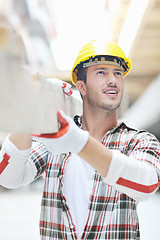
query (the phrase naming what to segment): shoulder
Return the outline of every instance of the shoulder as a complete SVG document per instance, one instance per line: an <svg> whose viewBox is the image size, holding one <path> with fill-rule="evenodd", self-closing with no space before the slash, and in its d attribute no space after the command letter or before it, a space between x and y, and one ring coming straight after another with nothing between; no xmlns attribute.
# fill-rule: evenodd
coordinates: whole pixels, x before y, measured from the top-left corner
<svg viewBox="0 0 160 240"><path fill-rule="evenodd" d="M126 133L131 134L132 132L132 135L138 138L152 138L157 140L158 141L156 137L151 133L149 132L145 129L139 129L134 126L128 122L124 120L122 122L122 120L118 122L118 124L117 129L114 130L119 131L125 131Z"/></svg>
<svg viewBox="0 0 160 240"><path fill-rule="evenodd" d="M128 134L128 139L130 143L138 148L154 150L160 155L160 145L159 141L153 134L148 131L144 129L137 129L137 128L133 126L129 123L125 121L122 121L120 124L120 129L124 131L127 136Z"/></svg>

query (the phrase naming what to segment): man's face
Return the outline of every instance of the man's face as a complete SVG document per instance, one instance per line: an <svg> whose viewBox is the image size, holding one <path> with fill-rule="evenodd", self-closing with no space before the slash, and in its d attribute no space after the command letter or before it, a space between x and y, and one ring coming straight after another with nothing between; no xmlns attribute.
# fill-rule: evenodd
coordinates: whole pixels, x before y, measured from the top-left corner
<svg viewBox="0 0 160 240"><path fill-rule="evenodd" d="M104 64L100 65L96 65L88 67L87 74L86 88L86 92L84 98L92 108L96 108L103 109L108 111L117 109L119 106L121 102L123 91L124 84L123 75L121 68L113 65L109 65Z"/></svg>

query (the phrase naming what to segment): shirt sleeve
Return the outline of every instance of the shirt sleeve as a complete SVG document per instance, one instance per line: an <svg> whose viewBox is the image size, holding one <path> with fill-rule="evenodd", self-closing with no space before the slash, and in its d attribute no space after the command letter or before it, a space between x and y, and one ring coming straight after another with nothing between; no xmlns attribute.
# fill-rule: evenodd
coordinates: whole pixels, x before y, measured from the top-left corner
<svg viewBox="0 0 160 240"><path fill-rule="evenodd" d="M105 182L110 185L117 189L117 190L126 194L134 199L139 201L147 198L154 193L157 189L159 185L160 173L160 145L158 141L151 135L146 135L136 141L136 144L133 144L132 149L128 154L128 156L124 154L117 150L113 150L113 155L109 170L107 175L104 179Z"/></svg>
<svg viewBox="0 0 160 240"><path fill-rule="evenodd" d="M28 184L32 182L37 177L41 175L45 169L46 164L47 160L47 156L48 152L42 144L35 142L33 142L32 146L33 147L25 150L19 150L7 137L2 146L2 148L0 152L0 185L1 185L8 188L15 188L23 186Z"/></svg>

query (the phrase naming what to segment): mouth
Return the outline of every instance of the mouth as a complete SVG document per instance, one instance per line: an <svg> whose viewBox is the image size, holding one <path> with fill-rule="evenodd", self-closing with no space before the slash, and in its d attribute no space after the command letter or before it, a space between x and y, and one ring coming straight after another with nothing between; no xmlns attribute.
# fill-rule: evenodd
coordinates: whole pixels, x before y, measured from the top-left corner
<svg viewBox="0 0 160 240"><path fill-rule="evenodd" d="M103 93L111 96L117 96L118 94L118 90L116 89L107 89L103 91Z"/></svg>

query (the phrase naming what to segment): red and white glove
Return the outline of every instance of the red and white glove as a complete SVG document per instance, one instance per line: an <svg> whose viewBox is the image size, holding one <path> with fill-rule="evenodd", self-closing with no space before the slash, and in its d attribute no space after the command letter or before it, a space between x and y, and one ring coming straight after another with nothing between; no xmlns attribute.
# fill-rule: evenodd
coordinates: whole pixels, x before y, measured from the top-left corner
<svg viewBox="0 0 160 240"><path fill-rule="evenodd" d="M46 134L42 134L38 135L34 134L32 135L32 139L43 143L50 152L56 154L68 153L69 152L74 153L78 153L83 149L87 142L89 137L89 132L84 130L80 129L70 117L66 115L60 110L57 111L57 116L58 120L61 125L61 126L60 130L56 133Z"/></svg>
<svg viewBox="0 0 160 240"><path fill-rule="evenodd" d="M70 88L72 88L71 84L68 83L63 81L56 78L47 78L46 80L51 83L52 83L53 87L54 85L62 88L64 93L69 96L73 93L72 89Z"/></svg>

